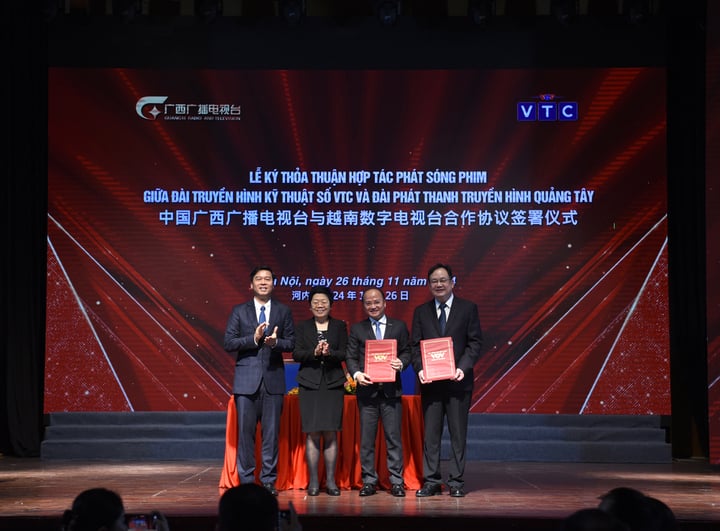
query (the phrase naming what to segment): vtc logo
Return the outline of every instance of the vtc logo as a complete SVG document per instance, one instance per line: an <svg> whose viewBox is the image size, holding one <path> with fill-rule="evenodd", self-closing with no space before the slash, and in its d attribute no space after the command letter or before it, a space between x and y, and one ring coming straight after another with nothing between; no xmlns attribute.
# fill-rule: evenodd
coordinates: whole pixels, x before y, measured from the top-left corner
<svg viewBox="0 0 720 531"><path fill-rule="evenodd" d="M522 122L532 122L541 121L545 122L566 121L578 121L578 102L556 101L556 94L547 93L537 96L538 101L522 101L517 103L517 121Z"/></svg>

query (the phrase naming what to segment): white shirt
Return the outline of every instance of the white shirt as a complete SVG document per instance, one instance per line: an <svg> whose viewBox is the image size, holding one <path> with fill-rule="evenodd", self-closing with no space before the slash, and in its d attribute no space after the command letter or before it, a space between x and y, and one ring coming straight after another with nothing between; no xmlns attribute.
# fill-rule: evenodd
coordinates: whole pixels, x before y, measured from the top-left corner
<svg viewBox="0 0 720 531"><path fill-rule="evenodd" d="M454 297L452 293L448 300L444 303L447 307L445 311L446 321L449 316L449 315ZM439 320L441 308L440 307L441 303L439 301L435 300L436 306L436 313Z"/></svg>
<svg viewBox="0 0 720 531"><path fill-rule="evenodd" d="M375 326L375 322L379 322L380 324L380 328L382 336L382 338L384 338L386 329L386 322L387 320L385 315L383 315L380 319L376 321L376 320L372 318L370 319L373 331L374 333L376 329Z"/></svg>
<svg viewBox="0 0 720 531"><path fill-rule="evenodd" d="M265 308L265 314L266 322L269 323L270 317L271 301L269 300L264 303L259 302L258 300L254 299L256 313L256 317L259 323L261 307L264 306Z"/></svg>

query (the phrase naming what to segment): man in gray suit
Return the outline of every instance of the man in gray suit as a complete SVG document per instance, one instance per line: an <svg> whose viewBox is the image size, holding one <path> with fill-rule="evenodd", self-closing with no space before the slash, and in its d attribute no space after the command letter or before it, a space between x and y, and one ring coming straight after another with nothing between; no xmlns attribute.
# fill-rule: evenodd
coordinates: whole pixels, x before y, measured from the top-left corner
<svg viewBox="0 0 720 531"><path fill-rule="evenodd" d="M363 294L362 301L363 307L369 318L355 324L351 327L346 354L346 362L348 371L357 382L357 401L359 412L361 437L360 446L361 469L363 485L359 493L360 496L369 496L377 493L378 477L375 465L375 445L379 420L382 421L387 449L387 461L391 485L391 495L404 498L403 455L401 434L402 412L402 396L401 370L410 363L411 355L408 330L405 323L400 320L388 318L385 314L386 304L383 292L376 288L369 288ZM397 339L397 357L390 364L395 371L395 382L374 383L365 372L365 342L372 339Z"/></svg>
<svg viewBox="0 0 720 531"><path fill-rule="evenodd" d="M277 476L279 426L285 392L285 380L283 354L294 350L294 325L290 309L283 304L271 298L275 277L269 266L258 266L250 273L250 288L253 292L253 300L234 306L228 320L224 340L224 349L236 357L232 392L236 403L238 432L237 467L240 483L251 483L255 481L255 439L257 424L261 423L262 445L262 465L259 480L267 490L277 496L275 484Z"/></svg>

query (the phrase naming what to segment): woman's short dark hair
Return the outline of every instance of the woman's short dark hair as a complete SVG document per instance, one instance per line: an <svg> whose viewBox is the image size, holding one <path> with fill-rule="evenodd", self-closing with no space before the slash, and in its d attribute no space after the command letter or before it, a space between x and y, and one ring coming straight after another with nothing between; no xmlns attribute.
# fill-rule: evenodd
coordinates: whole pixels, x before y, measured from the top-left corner
<svg viewBox="0 0 720 531"><path fill-rule="evenodd" d="M331 306L333 305L334 299L332 291L328 288L324 286L316 286L310 289L308 298L308 302L311 303L313 296L317 294L321 294L326 295L328 299Z"/></svg>

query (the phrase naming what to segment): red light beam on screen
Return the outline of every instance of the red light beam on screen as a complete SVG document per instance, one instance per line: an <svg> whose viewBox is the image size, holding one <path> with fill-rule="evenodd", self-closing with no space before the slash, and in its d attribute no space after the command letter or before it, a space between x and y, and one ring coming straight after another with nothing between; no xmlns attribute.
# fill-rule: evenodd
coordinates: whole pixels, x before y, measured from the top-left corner
<svg viewBox="0 0 720 531"><path fill-rule="evenodd" d="M49 216L48 237L59 267L68 272L64 277L69 289L75 296L76 304L66 306L81 311L105 358L110 371L114 373L130 410L221 410L229 392L227 385L211 375L193 353L183 346L181 339L188 337L187 343L201 345L205 342L159 293L113 251L111 246L97 234L84 227L77 227L84 232L83 239L96 247L91 251L53 217ZM48 341L48 358L61 360L84 355L72 344ZM60 312L48 315L48 330L63 329L62 323L69 316ZM78 383L96 378L92 370L83 372L81 368L76 375ZM63 404L47 404L48 410L63 410ZM78 384L74 389L78 392L83 386ZM71 215L67 219L78 219Z"/></svg>
<svg viewBox="0 0 720 531"><path fill-rule="evenodd" d="M669 359L653 342L659 338L668 343L667 321L669 317L667 307L663 308L653 304L661 298L666 299L666 294L657 292L659 285L666 285L661 279L667 279L667 237L636 298L634 299L619 333L582 406L580 413L603 413L606 408L619 408L621 402L625 407L644 408L647 414L668 413L665 409L659 409L659 404L664 403L651 395L660 395L666 405L670 399L668 385L647 385L648 373L655 367L667 366ZM639 352L646 361L631 381L623 381L619 387L613 380L625 380L617 376L628 368L638 367L638 363L632 360ZM662 321L666 324L664 331L644 329ZM663 319L651 320L641 315L661 312ZM617 363L626 364L624 369L620 369ZM667 377L664 384L669 384Z"/></svg>
<svg viewBox="0 0 720 531"><path fill-rule="evenodd" d="M511 360L498 376L483 382L477 377L472 409L477 412L576 413L617 413L630 402L649 414L664 414L669 400L669 379L662 379L659 384L651 377L652 390L643 386L651 370L667 371L667 352L662 346L667 344L667 296L663 293L667 271L666 215L633 245L611 264L608 260L616 256L609 247L601 251L530 318L527 323L495 357ZM514 353L514 345L527 344L532 340L527 350ZM625 356L622 366L607 361L621 355ZM648 272L641 279L630 272L641 268ZM577 290L597 275L598 279L582 292ZM627 240L626 235L620 233L614 241L616 245ZM651 334L643 327L653 327Z"/></svg>
<svg viewBox="0 0 720 531"><path fill-rule="evenodd" d="M45 368L45 411L90 411L110 409L120 411L133 410L130 401L100 339L95 332L91 317L80 300L76 291L72 290L72 283L55 250L52 241L48 238L47 272L49 285L55 286L47 300L47 310L46 343L48 347ZM71 339L66 332L67 327L75 331ZM72 299L77 302L73 305L66 303ZM62 314L62 319L55 318Z"/></svg>
<svg viewBox="0 0 720 531"><path fill-rule="evenodd" d="M622 68L618 69L610 69L589 105L583 112L583 117L572 140L572 144L578 143L595 127L601 122L602 118L606 116L613 108L617 101L627 90L640 74L643 69L635 68Z"/></svg>
<svg viewBox="0 0 720 531"><path fill-rule="evenodd" d="M281 71L280 75L286 107L288 114L288 120L294 143L296 157L297 155L298 166L302 169L306 169L306 164L301 141L301 136L298 130L298 122L294 104L287 71Z"/></svg>

